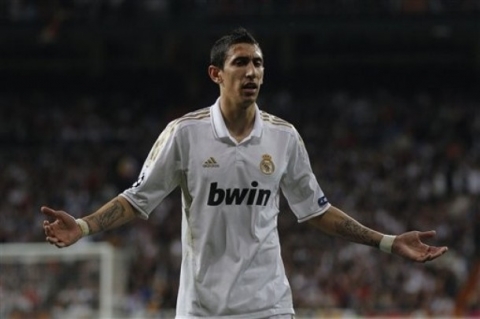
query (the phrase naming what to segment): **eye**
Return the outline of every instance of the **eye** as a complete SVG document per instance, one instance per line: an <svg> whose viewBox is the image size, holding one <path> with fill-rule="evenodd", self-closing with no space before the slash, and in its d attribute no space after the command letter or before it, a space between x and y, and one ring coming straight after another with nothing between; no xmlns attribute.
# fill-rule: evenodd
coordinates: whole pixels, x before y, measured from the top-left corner
<svg viewBox="0 0 480 319"><path fill-rule="evenodd" d="M233 64L237 66L242 66L248 64L249 60L248 58L238 58L233 61Z"/></svg>
<svg viewBox="0 0 480 319"><path fill-rule="evenodd" d="M256 67L260 67L263 66L263 60L259 59L254 59L253 62Z"/></svg>

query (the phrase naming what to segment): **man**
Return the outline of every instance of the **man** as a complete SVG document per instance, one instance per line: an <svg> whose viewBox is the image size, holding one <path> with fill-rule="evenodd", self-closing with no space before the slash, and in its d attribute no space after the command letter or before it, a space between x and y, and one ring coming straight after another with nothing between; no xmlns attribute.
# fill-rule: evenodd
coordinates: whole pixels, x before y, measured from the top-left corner
<svg viewBox="0 0 480 319"><path fill-rule="evenodd" d="M153 146L134 185L92 214L76 220L65 212L42 206L41 211L55 220L43 222L47 241L59 247L69 246L84 236L120 226L138 217L147 218L154 208L177 186L182 189L182 238L183 256L177 305L177 318L292 318L294 314L291 292L281 258L277 223L280 189L300 223L306 221L328 234L342 237L350 241L379 248L414 261L423 262L435 259L447 251L447 247L435 247L424 244L421 240L433 237L434 231L422 232L414 231L395 236L385 235L365 227L328 202L312 171L304 144L294 127L283 120L259 110L256 102L264 77L264 61L260 46L247 30L240 28L219 39L211 49L211 64L208 69L209 77L219 86L220 96L214 105L185 115L169 123Z"/></svg>

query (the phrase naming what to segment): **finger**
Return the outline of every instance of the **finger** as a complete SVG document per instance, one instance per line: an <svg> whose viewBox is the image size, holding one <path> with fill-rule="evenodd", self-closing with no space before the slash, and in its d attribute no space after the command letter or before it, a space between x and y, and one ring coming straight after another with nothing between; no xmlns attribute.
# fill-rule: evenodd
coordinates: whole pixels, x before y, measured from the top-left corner
<svg viewBox="0 0 480 319"><path fill-rule="evenodd" d="M48 228L49 230L52 226L52 224L48 221L44 221L43 224L43 228L46 229Z"/></svg>
<svg viewBox="0 0 480 319"><path fill-rule="evenodd" d="M50 239L50 237L46 237L46 240L49 244L54 245L55 245L55 242Z"/></svg>
<svg viewBox="0 0 480 319"><path fill-rule="evenodd" d="M429 261L431 261L435 259L440 256L433 253L430 253L424 256L424 257L420 259L420 262L425 263Z"/></svg>
<svg viewBox="0 0 480 319"><path fill-rule="evenodd" d="M448 248L446 247L440 247L430 255L432 256L432 259L434 259L441 256L442 255L448 251Z"/></svg>
<svg viewBox="0 0 480 319"><path fill-rule="evenodd" d="M425 262L434 260L444 254L448 249L447 247L431 247L430 252L417 260L419 262L425 263Z"/></svg>
<svg viewBox="0 0 480 319"><path fill-rule="evenodd" d="M51 231L50 227L50 223L48 221L44 221L43 224L43 228L46 235L49 235L47 234Z"/></svg>
<svg viewBox="0 0 480 319"><path fill-rule="evenodd" d="M51 243L49 244L53 244L55 245L59 243L59 240L56 238L51 236L47 236L46 238L47 242Z"/></svg>
<svg viewBox="0 0 480 319"><path fill-rule="evenodd" d="M68 224L70 221L75 219L70 215L64 211L56 210L46 206L42 206L41 209L42 212L46 215L61 221L62 222Z"/></svg>
<svg viewBox="0 0 480 319"><path fill-rule="evenodd" d="M51 208L46 206L42 206L41 208L41 212L46 215L53 218L57 218L58 214L57 213L54 209Z"/></svg>
<svg viewBox="0 0 480 319"><path fill-rule="evenodd" d="M49 237L53 237L53 235L54 235L52 230L50 228L46 228L48 229L45 229L45 236Z"/></svg>

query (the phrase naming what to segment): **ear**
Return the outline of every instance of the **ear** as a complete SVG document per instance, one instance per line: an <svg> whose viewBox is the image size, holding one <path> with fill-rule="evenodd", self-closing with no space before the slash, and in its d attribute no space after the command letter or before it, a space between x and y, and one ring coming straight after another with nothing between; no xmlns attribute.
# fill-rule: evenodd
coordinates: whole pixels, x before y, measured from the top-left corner
<svg viewBox="0 0 480 319"><path fill-rule="evenodd" d="M208 73L213 82L218 83L216 84L221 84L223 80L221 76L221 69L218 68L218 67L211 65L208 68Z"/></svg>

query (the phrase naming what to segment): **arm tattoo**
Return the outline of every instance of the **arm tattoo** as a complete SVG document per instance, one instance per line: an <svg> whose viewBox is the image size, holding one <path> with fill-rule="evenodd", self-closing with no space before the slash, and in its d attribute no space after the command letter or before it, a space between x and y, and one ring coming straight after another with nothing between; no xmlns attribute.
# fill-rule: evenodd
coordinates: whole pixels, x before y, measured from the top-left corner
<svg viewBox="0 0 480 319"><path fill-rule="evenodd" d="M125 209L118 200L114 200L103 212L87 218L87 222L91 232L92 228L90 222L95 223L98 227L98 231L103 231L110 228L116 221L122 218L125 214Z"/></svg>
<svg viewBox="0 0 480 319"><path fill-rule="evenodd" d="M338 233L343 237L349 240L375 247L378 245L371 237L371 231L367 228L356 222L348 219L338 222L337 222L335 226Z"/></svg>

